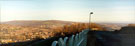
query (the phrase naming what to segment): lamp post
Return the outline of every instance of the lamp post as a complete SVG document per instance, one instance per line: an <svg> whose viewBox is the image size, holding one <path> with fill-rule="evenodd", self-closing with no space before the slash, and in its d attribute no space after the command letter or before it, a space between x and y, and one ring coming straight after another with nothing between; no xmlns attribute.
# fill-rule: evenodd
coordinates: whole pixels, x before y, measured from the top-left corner
<svg viewBox="0 0 135 46"><path fill-rule="evenodd" d="M90 12L89 17L89 29L90 31L91 21L91 14L93 14L93 12Z"/></svg>

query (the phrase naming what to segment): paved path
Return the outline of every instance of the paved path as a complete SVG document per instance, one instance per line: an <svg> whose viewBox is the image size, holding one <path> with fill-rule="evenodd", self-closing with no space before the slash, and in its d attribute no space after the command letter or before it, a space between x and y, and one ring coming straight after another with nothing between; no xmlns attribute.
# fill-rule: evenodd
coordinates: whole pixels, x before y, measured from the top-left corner
<svg viewBox="0 0 135 46"><path fill-rule="evenodd" d="M88 34L88 44L86 45L91 46L135 46L135 27L124 27L119 31L115 31L111 32L109 31L90 31Z"/></svg>

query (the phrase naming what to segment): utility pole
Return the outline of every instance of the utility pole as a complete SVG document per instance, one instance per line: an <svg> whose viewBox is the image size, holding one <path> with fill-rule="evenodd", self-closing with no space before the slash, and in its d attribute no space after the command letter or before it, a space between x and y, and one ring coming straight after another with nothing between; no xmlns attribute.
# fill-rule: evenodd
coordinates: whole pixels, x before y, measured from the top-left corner
<svg viewBox="0 0 135 46"><path fill-rule="evenodd" d="M89 29L90 31L91 21L91 14L93 14L93 12L90 12L89 17Z"/></svg>

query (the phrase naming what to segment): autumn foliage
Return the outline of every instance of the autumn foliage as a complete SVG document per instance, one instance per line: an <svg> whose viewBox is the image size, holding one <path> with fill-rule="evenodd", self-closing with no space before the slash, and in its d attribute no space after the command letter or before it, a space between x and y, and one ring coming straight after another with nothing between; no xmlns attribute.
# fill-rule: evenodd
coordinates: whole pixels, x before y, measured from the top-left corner
<svg viewBox="0 0 135 46"><path fill-rule="evenodd" d="M92 30L99 31L106 30L98 24L92 23L91 24L87 23L74 23L70 25L66 25L62 27L58 27L54 29L55 33L55 34L59 36L60 35L64 35L75 34L80 32L85 29L89 29L90 28Z"/></svg>
<svg viewBox="0 0 135 46"><path fill-rule="evenodd" d="M128 24L129 27L135 27L135 24Z"/></svg>

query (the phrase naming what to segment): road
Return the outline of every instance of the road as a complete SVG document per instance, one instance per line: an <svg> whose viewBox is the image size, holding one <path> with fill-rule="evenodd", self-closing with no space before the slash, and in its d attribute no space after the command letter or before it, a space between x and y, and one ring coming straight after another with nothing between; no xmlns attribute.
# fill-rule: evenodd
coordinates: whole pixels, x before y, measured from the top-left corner
<svg viewBox="0 0 135 46"><path fill-rule="evenodd" d="M88 42L87 46L135 46L135 27L123 27L121 30L117 31L90 31L88 34Z"/></svg>

